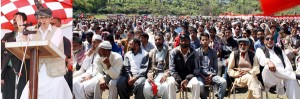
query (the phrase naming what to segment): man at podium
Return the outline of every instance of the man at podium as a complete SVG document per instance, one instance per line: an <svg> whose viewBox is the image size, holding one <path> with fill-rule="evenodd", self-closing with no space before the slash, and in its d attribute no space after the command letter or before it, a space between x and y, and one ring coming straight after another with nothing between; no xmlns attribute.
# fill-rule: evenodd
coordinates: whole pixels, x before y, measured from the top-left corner
<svg viewBox="0 0 300 99"><path fill-rule="evenodd" d="M65 60L62 58L39 58L38 61L39 61L38 68L39 72L38 73L38 99L72 99L72 94L65 79L64 80L64 76L66 73L67 69L65 66ZM35 12L35 16L37 19L40 26L38 26L37 30L37 34L31 34L25 35L23 34L24 30L24 26L22 26L23 22L23 18L22 17L18 17L16 18L19 29L21 29L18 33L17 40L22 41L43 41L47 40L49 41L62 52L64 52L63 41L63 37L61 29L51 25L50 23L52 15L52 11L48 8L39 8L39 10ZM28 99L29 87L29 82L25 87L21 96L21 99Z"/></svg>

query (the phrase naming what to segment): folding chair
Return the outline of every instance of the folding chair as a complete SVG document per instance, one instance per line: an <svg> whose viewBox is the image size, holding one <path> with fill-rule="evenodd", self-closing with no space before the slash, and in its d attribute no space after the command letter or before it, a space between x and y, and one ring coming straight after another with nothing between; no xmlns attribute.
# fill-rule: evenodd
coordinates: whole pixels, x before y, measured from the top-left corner
<svg viewBox="0 0 300 99"><path fill-rule="evenodd" d="M230 96L233 90L234 97L232 98L235 99L236 99L236 90L234 89L239 88L248 88L246 87L241 87L237 85L237 84L235 80L233 84L232 83L232 88L229 90L228 99L230 99ZM263 93L264 87L261 91L262 99L263 99ZM266 99L268 99L268 93L266 90ZM253 99L253 97L251 98Z"/></svg>
<svg viewBox="0 0 300 99"><path fill-rule="evenodd" d="M189 90L185 89L187 90L183 90L181 87L179 94L180 92L180 99L188 99L187 92Z"/></svg>
<svg viewBox="0 0 300 99"><path fill-rule="evenodd" d="M213 86L211 83L210 85L206 85L204 86L209 88L209 99L214 99L214 95L215 97L214 93Z"/></svg>

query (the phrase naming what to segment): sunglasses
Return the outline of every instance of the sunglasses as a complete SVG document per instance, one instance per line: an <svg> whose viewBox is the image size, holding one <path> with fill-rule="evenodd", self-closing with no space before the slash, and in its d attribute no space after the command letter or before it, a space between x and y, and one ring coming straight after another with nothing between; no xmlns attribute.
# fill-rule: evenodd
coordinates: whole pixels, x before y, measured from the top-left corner
<svg viewBox="0 0 300 99"><path fill-rule="evenodd" d="M265 38L265 40L270 41L270 40L273 41L273 39L274 38L269 37Z"/></svg>

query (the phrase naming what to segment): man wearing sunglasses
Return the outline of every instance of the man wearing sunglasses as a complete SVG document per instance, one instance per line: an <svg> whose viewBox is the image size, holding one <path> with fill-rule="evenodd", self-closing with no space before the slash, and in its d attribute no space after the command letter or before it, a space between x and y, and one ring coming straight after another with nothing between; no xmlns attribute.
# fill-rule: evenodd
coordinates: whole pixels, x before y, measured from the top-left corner
<svg viewBox="0 0 300 99"><path fill-rule="evenodd" d="M286 89L286 94L289 99L295 99L300 96L300 94L295 94L296 92L300 92L300 86L296 83L298 82L296 81L300 79L300 74L298 73L293 72L293 70L290 62L288 58L280 48L276 46L274 46L274 42L273 35L271 34L266 34L264 41L265 46L261 47L256 50L256 55L261 66L264 66L264 69L262 71L262 76L264 85L266 90L268 91L271 87L276 85L278 95L279 94L284 94L284 85ZM296 71L299 71L300 67L299 69L298 67ZM283 82L285 83L283 85L282 81Z"/></svg>

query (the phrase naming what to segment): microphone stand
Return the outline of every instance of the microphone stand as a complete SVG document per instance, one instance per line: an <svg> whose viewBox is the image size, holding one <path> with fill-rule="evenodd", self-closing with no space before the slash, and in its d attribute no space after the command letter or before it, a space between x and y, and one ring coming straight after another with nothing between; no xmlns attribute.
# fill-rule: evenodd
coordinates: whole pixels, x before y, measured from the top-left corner
<svg viewBox="0 0 300 99"><path fill-rule="evenodd" d="M22 69L24 65L25 57L26 55L29 42L29 38L28 36L27 43L25 48L25 52L24 52L21 64L21 67L19 73L15 71L16 78L15 89L15 99L17 99L17 89L19 82L20 77L21 75Z"/></svg>
<svg viewBox="0 0 300 99"><path fill-rule="evenodd" d="M29 41L30 37L29 36L26 42L27 42L27 43L25 47L25 51L22 58L21 67L19 71L19 73L15 71L14 71L16 76L15 87L15 99L17 99L17 93L18 91L17 90L20 78L21 74L24 64L25 58L27 52L28 44L29 46ZM33 34L37 34L37 31L23 31L22 35L23 34L24 35ZM32 23L29 24L32 25Z"/></svg>

